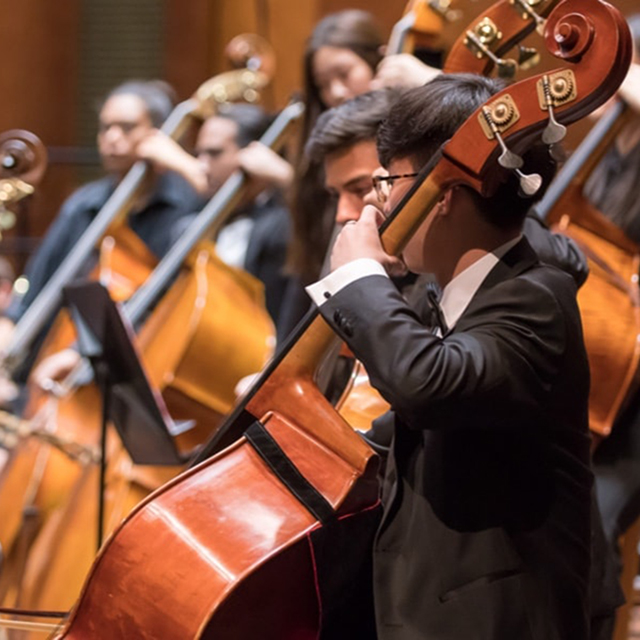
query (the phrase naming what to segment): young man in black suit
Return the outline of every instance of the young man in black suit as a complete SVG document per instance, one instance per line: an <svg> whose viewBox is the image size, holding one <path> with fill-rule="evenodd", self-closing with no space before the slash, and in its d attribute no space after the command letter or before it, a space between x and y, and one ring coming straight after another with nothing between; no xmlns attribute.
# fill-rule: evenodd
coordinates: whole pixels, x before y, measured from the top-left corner
<svg viewBox="0 0 640 640"><path fill-rule="evenodd" d="M531 201L519 198L517 177L513 176L487 201L463 186L448 190L426 218L402 255L412 272L434 272L442 289L442 327L425 326L387 277L385 268L395 263L383 251L377 231L377 210L367 206L358 221L345 225L332 254L332 274L309 289L322 314L364 364L373 384L394 408L374 424L372 439L392 438L383 491L384 515L374 543L374 585L378 639L575 640L588 638L591 495L587 409L589 381L574 280L559 269L541 264L520 230ZM473 111L498 90L495 83L482 77L444 76L402 95L378 133L378 150L382 163L389 172L386 209L391 210L412 183L412 178ZM550 165L544 152L526 169L551 176Z"/></svg>

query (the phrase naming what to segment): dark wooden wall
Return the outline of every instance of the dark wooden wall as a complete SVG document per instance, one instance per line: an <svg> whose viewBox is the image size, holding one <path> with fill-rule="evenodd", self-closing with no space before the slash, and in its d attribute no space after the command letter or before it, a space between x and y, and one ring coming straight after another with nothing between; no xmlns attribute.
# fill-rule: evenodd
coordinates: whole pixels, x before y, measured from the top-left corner
<svg viewBox="0 0 640 640"><path fill-rule="evenodd" d="M20 269L29 251L54 217L61 202L76 186L96 172L92 105L111 84L146 73L162 76L174 85L180 98L186 98L206 79L226 69L223 51L226 44L233 36L245 32L259 33L273 44L277 61L277 72L272 85L265 95L265 105L274 109L283 106L291 94L301 87L301 58L305 41L317 20L330 12L352 7L367 9L375 13L387 34L404 9L404 0L167 0L65 0L63 9L60 3L40 0L0 1L0 6L11 9L9 19L0 20L0 41L3 45L2 74L2 99L0 103L0 132L12 128L26 128L39 135L52 152L52 159L46 177L15 230L7 235L0 245L0 252L10 255ZM489 5L491 0L458 0L458 5L468 15L446 31L445 39L450 42L471 17ZM109 17L116 21L126 11L119 37L109 41L109 29L95 37L87 24L91 19L91 30ZM637 9L635 0L613 0L627 15ZM136 17L136 9L154 17L152 26ZM136 44L150 47L145 61L145 51L135 50ZM88 65L87 58L96 61L98 72ZM149 35L152 28L161 32Z"/></svg>
<svg viewBox="0 0 640 640"><path fill-rule="evenodd" d="M35 133L48 145L56 147L74 144L74 132L77 115L76 102L78 70L79 0L66 0L64 11L58 3L38 0L22 0L13 4L2 0L6 18L0 19L0 40L3 49L0 112L0 132L16 128L27 129ZM44 231L62 198L74 188L75 182L71 165L58 164L50 166L40 190L28 207L21 212L30 214L20 217L15 231L6 238L0 248L11 256L22 258L32 246L16 246L15 237L39 236Z"/></svg>

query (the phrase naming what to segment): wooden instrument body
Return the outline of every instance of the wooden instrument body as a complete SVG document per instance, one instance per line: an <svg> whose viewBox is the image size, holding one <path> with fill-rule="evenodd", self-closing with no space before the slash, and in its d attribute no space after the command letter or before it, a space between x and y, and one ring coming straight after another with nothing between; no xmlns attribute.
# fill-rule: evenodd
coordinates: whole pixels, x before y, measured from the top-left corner
<svg viewBox="0 0 640 640"><path fill-rule="evenodd" d="M262 285L250 275L226 265L215 255L212 243L203 243L194 264L182 273L147 321L140 334L141 355L151 381L162 393L172 418L196 420L196 426L177 437L177 445L186 453L204 441L232 408L235 398L234 387L240 378L262 368L273 351L273 325L265 309ZM42 492L36 496L35 505L46 510L42 530L30 553L22 583L21 606L57 610L68 609L76 599L96 553L99 474L96 464L83 467L56 451L51 451L53 465L42 481ZM134 465L114 433L110 441L105 492L105 525L103 533L107 535L137 503L180 471L180 467L155 467ZM100 430L101 399L95 384L79 389L59 406L58 427L65 431L69 426L82 425L91 430L90 437L82 441L97 447Z"/></svg>
<svg viewBox="0 0 640 640"><path fill-rule="evenodd" d="M276 480L247 441L241 440L215 458L191 470L162 488L130 515L122 529L107 542L91 573L98 590L84 590L82 597L93 614L76 616L70 638L103 638L106 627L127 638L163 637L167 640L204 637L247 638L254 634L274 640L291 637L311 638L320 614L319 594L314 589L314 555L310 537L318 525L314 517ZM377 504L376 464L370 464L364 477L357 478L363 470L350 467L337 453L308 437L305 430L292 425L275 413L263 418L266 427L306 477L319 478L316 487L348 521L353 508ZM91 603L102 599L125 598L131 605L128 611L103 608L104 620ZM250 592L261 593L262 605L249 611L242 611L242 602ZM168 581L186 606L177 608L166 588ZM362 505L344 503L344 495L359 494ZM129 576L126 582L115 579L124 570ZM282 596L302 588L296 599ZM307 576L303 588L297 580L301 572ZM297 635L286 635L291 626L298 629ZM240 578L251 576L238 587ZM212 611L219 613L212 621ZM214 549L209 541L217 540Z"/></svg>
<svg viewBox="0 0 640 640"><path fill-rule="evenodd" d="M273 324L265 309L263 285L247 272L228 266L217 257L213 243L203 242L192 265L178 279L145 324L139 335L139 343L150 379L162 392L173 419L195 419L198 425L183 438L185 447L192 448L209 436L235 403L235 386L240 379L261 369L272 354L275 345Z"/></svg>
<svg viewBox="0 0 640 640"><path fill-rule="evenodd" d="M141 357L146 364L149 377L163 393L173 419L195 419L196 426L177 437L179 450L190 450L207 436L233 404L235 382L241 377L260 369L272 352L273 326L265 308L262 285L247 273L229 267L216 258L211 244L201 240L221 226L235 209L248 182L240 171L232 175L184 233L145 284L125 306L134 323L141 323L147 311L156 299L163 298L146 321L141 338ZM22 602L51 609L68 607L78 594L82 579L95 554L93 543L97 538L95 512L95 493L88 485L98 488L97 471L94 467L80 479L73 497L61 507L62 516L44 528L34 547L27 569ZM133 465L126 452L109 448L106 480L104 533L108 533L130 509L134 503L177 473L178 469ZM277 150L304 112L300 102L292 102L279 115L260 141ZM78 523L67 538L64 534L64 522ZM73 576L65 567L74 564ZM168 284L174 273L177 278L173 285Z"/></svg>
<svg viewBox="0 0 640 640"><path fill-rule="evenodd" d="M640 382L640 289L638 283L640 264L640 248L627 238L620 229L591 206L582 193L582 184L574 184L565 192L552 213L551 222L555 220L557 229L575 240L587 257L590 271L588 279L578 292L578 298L591 374L591 385L589 401L589 422L591 430L600 436L609 435L617 417Z"/></svg>
<svg viewBox="0 0 640 640"><path fill-rule="evenodd" d="M391 408L380 394L371 384L363 364L355 358L349 349L343 344L341 348L340 356L344 359L346 365L350 369L348 378L334 407L352 428L362 431L370 430L373 421Z"/></svg>
<svg viewBox="0 0 640 640"><path fill-rule="evenodd" d="M41 519L46 519L53 509L65 499L77 477L78 463L54 448L32 437L20 441L12 451L0 474L0 503L2 510L0 521L0 545L6 554L10 550L19 528L24 508L37 505ZM38 427L59 432L71 441L96 447L98 440L95 421L91 416L100 415L101 399L94 386L77 389L77 396L55 401L36 389L32 389L32 396L25 412L25 418L36 421ZM109 273L108 281L114 283L114 298L121 299L127 297L144 281L153 266L154 258L140 239L127 229L121 228L116 233L118 241L106 243L108 255L104 255L100 261ZM38 354L37 362L72 345L76 338L75 328L65 310L59 313ZM95 277L103 277L98 271Z"/></svg>

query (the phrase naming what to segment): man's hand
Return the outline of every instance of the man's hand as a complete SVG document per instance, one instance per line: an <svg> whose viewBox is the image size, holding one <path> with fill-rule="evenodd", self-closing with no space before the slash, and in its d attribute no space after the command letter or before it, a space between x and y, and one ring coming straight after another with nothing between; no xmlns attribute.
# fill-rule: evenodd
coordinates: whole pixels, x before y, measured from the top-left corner
<svg viewBox="0 0 640 640"><path fill-rule="evenodd" d="M291 184L293 180L293 169L289 163L268 147L256 141L255 141L239 151L238 159L241 167L248 175L269 186L273 186L284 189L288 188Z"/></svg>
<svg viewBox="0 0 640 640"><path fill-rule="evenodd" d="M206 171L202 164L193 156L186 151L175 141L160 130L154 129L137 144L136 153L139 159L149 162L157 172L173 171L186 179L199 194L206 194L208 186Z"/></svg>
<svg viewBox="0 0 640 640"><path fill-rule="evenodd" d="M379 237L378 226L384 219L381 213L374 206L368 205L363 209L360 220L347 222L334 243L331 258L331 268L334 270L352 261L363 258L369 258L375 260L381 264L390 276L398 277L407 274L407 268L400 259L389 255L384 251Z"/></svg>
<svg viewBox="0 0 640 640"><path fill-rule="evenodd" d="M31 376L31 381L40 388L45 391L49 391L54 387L54 383L59 383L66 377L79 362L81 358L80 354L73 349L65 349L46 358L36 366Z"/></svg>

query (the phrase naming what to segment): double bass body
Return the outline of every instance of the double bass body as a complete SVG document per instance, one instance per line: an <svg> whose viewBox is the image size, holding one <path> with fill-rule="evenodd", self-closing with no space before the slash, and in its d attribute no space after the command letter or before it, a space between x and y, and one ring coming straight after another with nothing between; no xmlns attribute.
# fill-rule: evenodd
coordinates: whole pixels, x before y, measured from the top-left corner
<svg viewBox="0 0 640 640"><path fill-rule="evenodd" d="M177 445L185 454L204 441L231 409L234 399L233 384L243 376L262 367L272 352L273 326L264 308L262 287L252 276L224 264L215 255L213 245L203 245L194 264L181 275L146 322L140 335L142 357L153 383L162 393L170 413L175 420L190 420L195 425L177 437ZM98 464L80 465L55 450L57 464L48 466L49 477L43 478L41 494L36 502L47 515L43 528L32 549L22 582L20 604L25 607L65 610L74 602L96 552L98 511L99 471ZM115 436L110 438L107 453L108 469L105 487L105 528L102 534L107 535L138 502L178 473L180 468L135 466ZM97 387L91 385L77 390L70 398L59 401L58 421L63 430L82 424L88 431L82 441L97 448L99 432L101 399Z"/></svg>

